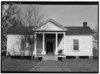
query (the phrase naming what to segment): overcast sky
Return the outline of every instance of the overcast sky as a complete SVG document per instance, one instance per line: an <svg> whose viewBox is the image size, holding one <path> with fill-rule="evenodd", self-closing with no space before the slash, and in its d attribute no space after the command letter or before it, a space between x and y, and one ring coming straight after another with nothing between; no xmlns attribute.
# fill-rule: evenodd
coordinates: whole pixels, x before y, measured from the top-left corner
<svg viewBox="0 0 100 74"><path fill-rule="evenodd" d="M98 6L96 5L44 5L40 6L40 12L44 12L42 13L44 14L46 18L50 18L65 26L83 26L83 22L88 22L88 26L89 26L93 29L95 29L97 27L98 23ZM29 10L30 7L26 5L21 5L21 10L24 10L23 13L25 13L25 9L27 10L27 7Z"/></svg>
<svg viewBox="0 0 100 74"><path fill-rule="evenodd" d="M89 25L92 29L96 28L98 21L98 6L96 5L43 5L43 10L48 18L52 18L53 19L65 26L82 26L83 24L83 22L88 22L88 27Z"/></svg>

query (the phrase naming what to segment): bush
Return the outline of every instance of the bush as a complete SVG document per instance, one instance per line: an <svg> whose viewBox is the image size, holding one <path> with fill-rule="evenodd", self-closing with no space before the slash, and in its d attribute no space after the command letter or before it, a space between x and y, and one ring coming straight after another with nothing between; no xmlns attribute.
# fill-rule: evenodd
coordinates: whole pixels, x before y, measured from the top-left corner
<svg viewBox="0 0 100 74"><path fill-rule="evenodd" d="M6 56L6 50L2 50L1 52L1 56Z"/></svg>
<svg viewBox="0 0 100 74"><path fill-rule="evenodd" d="M93 49L93 55L94 57L98 57L98 53L99 53L98 49L94 48Z"/></svg>

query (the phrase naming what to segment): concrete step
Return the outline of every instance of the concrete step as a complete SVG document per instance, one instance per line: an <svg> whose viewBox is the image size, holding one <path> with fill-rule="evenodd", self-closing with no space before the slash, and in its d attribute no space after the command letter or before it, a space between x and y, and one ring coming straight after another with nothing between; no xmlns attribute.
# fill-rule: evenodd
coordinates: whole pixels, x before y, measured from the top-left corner
<svg viewBox="0 0 100 74"><path fill-rule="evenodd" d="M57 56L43 56L43 60L58 60Z"/></svg>

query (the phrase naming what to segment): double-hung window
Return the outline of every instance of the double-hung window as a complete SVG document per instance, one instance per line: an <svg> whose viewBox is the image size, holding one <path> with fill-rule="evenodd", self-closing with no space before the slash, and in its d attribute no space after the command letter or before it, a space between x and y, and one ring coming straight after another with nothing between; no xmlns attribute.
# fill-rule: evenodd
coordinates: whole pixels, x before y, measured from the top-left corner
<svg viewBox="0 0 100 74"><path fill-rule="evenodd" d="M73 44L73 49L75 50L79 50L79 40L78 39L74 39Z"/></svg>

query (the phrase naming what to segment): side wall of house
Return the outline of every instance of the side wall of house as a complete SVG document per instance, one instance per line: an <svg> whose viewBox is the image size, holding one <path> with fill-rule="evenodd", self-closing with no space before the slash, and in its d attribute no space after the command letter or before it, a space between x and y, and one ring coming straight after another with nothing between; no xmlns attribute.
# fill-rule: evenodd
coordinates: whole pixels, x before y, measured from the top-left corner
<svg viewBox="0 0 100 74"><path fill-rule="evenodd" d="M7 35L7 56L9 52L10 55L19 55L20 54L21 44L21 37L23 36L19 35Z"/></svg>
<svg viewBox="0 0 100 74"><path fill-rule="evenodd" d="M30 47L29 43L25 42L25 44L22 48L23 42L22 44L22 39L24 39L24 36L22 35L7 35L7 54L5 55L10 55L8 54L13 55L25 56L29 56L30 55L30 51L29 50L31 49L31 45ZM34 48L33 44L32 47L33 48Z"/></svg>
<svg viewBox="0 0 100 74"><path fill-rule="evenodd" d="M93 49L93 47L92 44L93 46L92 41L92 35L79 35L81 36L77 35L72 36L74 35L67 35L65 36L64 47L64 54L67 56L92 56L93 54L93 50L92 52ZM79 40L79 50L74 50L73 40L75 39Z"/></svg>

